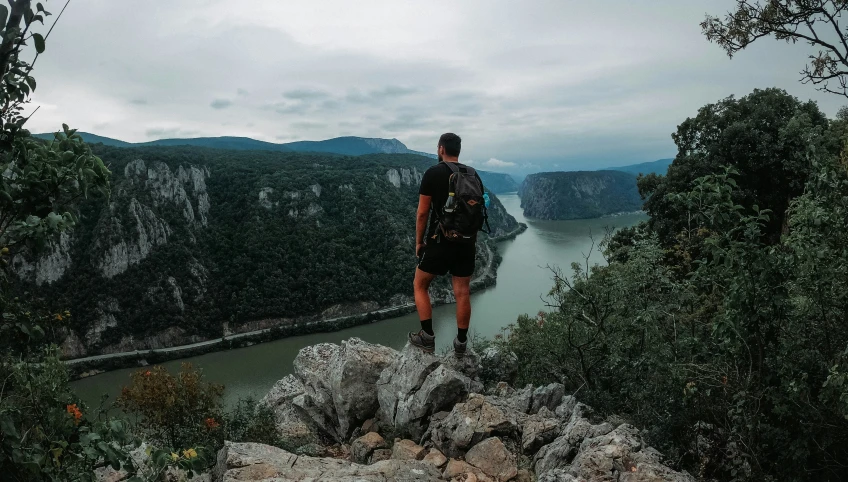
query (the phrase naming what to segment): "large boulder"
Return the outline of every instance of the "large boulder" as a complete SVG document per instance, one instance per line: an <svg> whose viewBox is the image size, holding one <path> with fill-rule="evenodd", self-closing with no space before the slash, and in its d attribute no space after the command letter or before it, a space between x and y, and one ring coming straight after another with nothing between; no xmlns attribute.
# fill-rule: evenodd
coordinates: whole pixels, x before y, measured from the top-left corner
<svg viewBox="0 0 848 482"><path fill-rule="evenodd" d="M497 435L516 438L519 431L520 424L516 417L516 412L510 410L508 406L500 406L493 400L480 394L470 394L466 402L456 404L448 416L440 420L434 420L429 427L429 434L433 444L449 457L460 457L469 449L476 444L490 437Z"/></svg>
<svg viewBox="0 0 848 482"><path fill-rule="evenodd" d="M259 403L268 406L274 411L277 428L282 439L291 447L299 447L318 443L318 436L311 419L305 415L292 403L295 398L303 396L305 389L303 384L293 375L288 375L277 382Z"/></svg>
<svg viewBox="0 0 848 482"><path fill-rule="evenodd" d="M278 448L254 443L238 443L227 442L218 454L217 462L212 473L212 482L251 482L280 481L301 482L323 480L342 482L383 482L390 480L413 482L428 482L441 480L439 470L429 463L418 461L385 460L371 465L361 465L338 459L299 456Z"/></svg>
<svg viewBox="0 0 848 482"><path fill-rule="evenodd" d="M352 338L337 345L324 343L303 348L295 359L294 364L295 375L304 385L304 394L294 398L293 403L305 413L329 436L339 442L347 441L354 429L376 413L379 405L374 386L385 368L392 364L398 353L391 348L367 343L357 338Z"/></svg>
<svg viewBox="0 0 848 482"><path fill-rule="evenodd" d="M382 373L377 384L377 393L381 420L395 428L400 433L409 435L419 440L428 426L430 416L440 411L449 410L458 402L464 399L469 393L482 391L482 385L479 381L456 369L465 366L462 362L451 360L455 355L449 354L443 360L407 344L400 354Z"/></svg>
<svg viewBox="0 0 848 482"><path fill-rule="evenodd" d="M355 440L351 445L351 454L355 462L362 463L368 463L374 451L378 449L386 449L389 445L377 432L369 432Z"/></svg>
<svg viewBox="0 0 848 482"><path fill-rule="evenodd" d="M538 449L554 440L559 434L561 423L560 419L552 412L544 406L538 413L530 416L525 420L522 426L522 452L527 455L532 455L536 453Z"/></svg>
<svg viewBox="0 0 848 482"><path fill-rule="evenodd" d="M573 407L570 418L558 437L551 443L542 447L534 456L534 467L538 476L550 470L569 466L577 454L579 447L585 439L607 434L615 428L607 422L594 424L589 420L592 410L586 405L579 403Z"/></svg>
<svg viewBox="0 0 848 482"><path fill-rule="evenodd" d="M498 481L504 482L509 480L517 475L517 469L515 457L509 452L501 440L496 437L491 437L477 444L468 451L465 458L468 463L478 468L486 474Z"/></svg>

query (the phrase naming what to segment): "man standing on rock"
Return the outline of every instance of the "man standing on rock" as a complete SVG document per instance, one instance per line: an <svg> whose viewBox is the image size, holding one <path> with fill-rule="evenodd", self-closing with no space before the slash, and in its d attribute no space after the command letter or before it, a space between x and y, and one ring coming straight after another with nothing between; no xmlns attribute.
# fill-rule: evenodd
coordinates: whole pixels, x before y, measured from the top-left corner
<svg viewBox="0 0 848 482"><path fill-rule="evenodd" d="M481 179L474 169L459 163L458 158L461 148L461 138L455 134L447 133L440 137L437 147L439 163L429 168L423 176L419 192L419 203L416 222L416 254L418 262L414 280L414 291L415 301L421 324L421 331L408 334L410 344L432 353L435 349L435 336L432 324L432 306L428 290L434 278L451 272L455 297L458 333L453 343L455 353L459 356L465 355L467 344L467 334L471 316L470 285L475 266L476 246L476 236L486 220L486 198Z"/></svg>

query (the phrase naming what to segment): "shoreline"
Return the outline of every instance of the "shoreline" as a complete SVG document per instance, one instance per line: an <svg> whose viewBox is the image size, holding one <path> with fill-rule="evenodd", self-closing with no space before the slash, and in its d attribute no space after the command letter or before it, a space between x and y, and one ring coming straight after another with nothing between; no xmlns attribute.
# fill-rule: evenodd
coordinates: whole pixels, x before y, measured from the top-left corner
<svg viewBox="0 0 848 482"><path fill-rule="evenodd" d="M68 369L71 380L76 380L118 369L147 366L172 360L202 355L209 353L251 346L260 343L296 336L326 332L332 332L408 314L415 311L414 301L404 304L385 307L373 311L327 319L296 322L243 333L238 333L190 344L161 348L99 355L63 360ZM481 275L472 280L470 287L472 294L495 285L497 281L497 269L502 260L500 255L490 244L514 239L527 229L527 225L520 222L518 228L502 236L491 238L484 244L489 250L489 262ZM440 299L434 299L433 306L448 304Z"/></svg>

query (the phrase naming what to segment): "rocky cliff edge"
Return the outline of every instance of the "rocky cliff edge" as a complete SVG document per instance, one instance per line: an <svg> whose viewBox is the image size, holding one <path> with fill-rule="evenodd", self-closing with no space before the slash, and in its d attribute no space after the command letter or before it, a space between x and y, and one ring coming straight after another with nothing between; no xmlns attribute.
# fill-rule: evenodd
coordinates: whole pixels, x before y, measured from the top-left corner
<svg viewBox="0 0 848 482"><path fill-rule="evenodd" d="M573 399L560 384L515 389L503 383L485 393L479 378L481 359L473 352L460 359L451 354L439 358L408 346L400 352L354 338L338 344L319 344L302 349L294 362L294 374L281 379L261 401L274 409L280 430L285 434L289 450L252 443L225 443L211 476L211 481L305 481L322 480L345 481L542 481L695 482L688 473L674 471L663 463L661 454L645 444L638 429L626 423L615 423L596 417L591 408Z"/></svg>

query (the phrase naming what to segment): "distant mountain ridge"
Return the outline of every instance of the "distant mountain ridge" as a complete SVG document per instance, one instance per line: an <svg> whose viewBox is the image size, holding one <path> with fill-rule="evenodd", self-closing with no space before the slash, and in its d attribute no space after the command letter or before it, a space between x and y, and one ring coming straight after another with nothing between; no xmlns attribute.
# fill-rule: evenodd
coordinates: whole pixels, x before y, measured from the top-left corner
<svg viewBox="0 0 848 482"><path fill-rule="evenodd" d="M641 174L645 174L645 175L653 173L661 175L666 175L668 168L672 163L674 159L672 158L666 158L654 161L616 167L610 167L601 169L607 171L618 171L631 173L636 175Z"/></svg>
<svg viewBox="0 0 848 482"><path fill-rule="evenodd" d="M132 143L85 132L78 132L85 141L92 144L101 143L108 146L119 147L174 146L184 145L235 150L261 150L279 152L318 152L345 155L388 154L416 154L435 159L436 155L408 149L399 139L366 138L352 136L340 137L319 141L301 141L277 144L245 137L226 136L216 137L182 138L170 138L138 143ZM33 136L52 141L54 133L40 133Z"/></svg>

